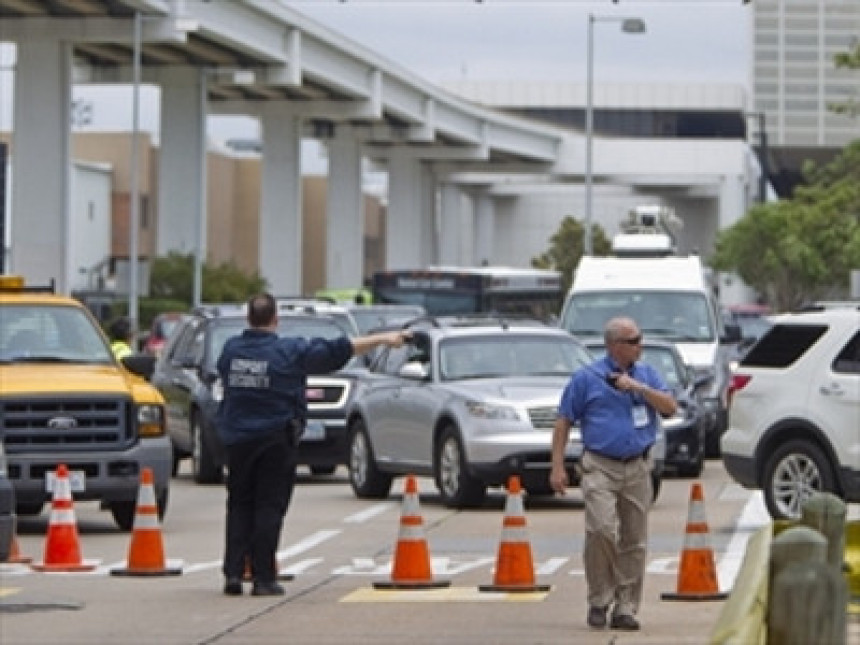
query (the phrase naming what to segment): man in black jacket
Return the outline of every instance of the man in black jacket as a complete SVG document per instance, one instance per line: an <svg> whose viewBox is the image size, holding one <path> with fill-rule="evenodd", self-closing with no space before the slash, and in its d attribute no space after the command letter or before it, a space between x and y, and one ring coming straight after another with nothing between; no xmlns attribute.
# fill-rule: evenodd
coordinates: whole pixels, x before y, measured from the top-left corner
<svg viewBox="0 0 860 645"><path fill-rule="evenodd" d="M360 355L380 345L401 346L409 337L407 332L391 332L351 338L344 336L332 340L277 337L277 303L269 293L252 296L247 305L248 329L227 341L216 365L225 391L218 413L218 432L226 448L228 470L227 489L226 546L222 570L226 579L224 594L241 595L246 556L250 558L253 581L252 595L282 595L285 589L276 582L276 553L284 517L290 502L296 471L295 447L306 417L306 375L327 373L343 367L353 355Z"/></svg>

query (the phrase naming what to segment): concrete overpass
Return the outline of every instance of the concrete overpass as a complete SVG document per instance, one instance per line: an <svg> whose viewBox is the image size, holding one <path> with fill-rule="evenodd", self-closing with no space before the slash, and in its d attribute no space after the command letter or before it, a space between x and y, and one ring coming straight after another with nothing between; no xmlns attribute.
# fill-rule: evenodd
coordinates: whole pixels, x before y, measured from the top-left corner
<svg viewBox="0 0 860 645"><path fill-rule="evenodd" d="M13 268L37 280L55 277L63 289L71 269L63 252L73 223L69 213L69 142L72 82L131 83L138 68L140 80L162 86L162 114L158 252L189 251L204 245L200 223L205 177L202 166L207 113L249 113L261 117L264 153L261 225L261 271L277 292L298 292L301 258L299 145L303 136L325 139L330 148L329 231L327 272L332 286L351 284L361 272L361 156L391 163L389 211L389 267L432 261L433 166L438 163L471 164L500 171L547 171L556 163L562 136L552 130L509 118L446 94L383 58L270 0L0 0L0 39L18 44L14 105ZM142 17L136 33L135 15Z"/></svg>
<svg viewBox="0 0 860 645"><path fill-rule="evenodd" d="M158 183L158 252L205 250L205 174L203 166L207 114L251 114L260 118L264 140L260 226L260 271L277 293L299 292L301 283L301 139L309 136L325 142L329 150L327 273L329 287L353 286L362 269L361 160L366 157L387 165L389 174L386 265L391 268L459 261L450 252L456 245L463 194L471 198L476 233L471 259L492 257L496 180L513 175L542 176L548 181L582 182L585 143L580 135L514 118L455 97L348 39L271 0L0 0L0 40L18 44L15 91L12 269L39 281L53 277L66 290L71 270L66 247L75 223L70 211L69 140L72 83L156 83L162 88L161 150ZM634 174L637 185L645 185L642 167L659 187L661 171L681 185L723 181L725 167L715 167L708 155L695 155L693 164L662 153L678 142L650 140L644 166L632 167L616 143L595 141L594 172L596 183ZM744 212L748 165L743 141L731 150L731 185L718 213L720 225L729 225Z"/></svg>

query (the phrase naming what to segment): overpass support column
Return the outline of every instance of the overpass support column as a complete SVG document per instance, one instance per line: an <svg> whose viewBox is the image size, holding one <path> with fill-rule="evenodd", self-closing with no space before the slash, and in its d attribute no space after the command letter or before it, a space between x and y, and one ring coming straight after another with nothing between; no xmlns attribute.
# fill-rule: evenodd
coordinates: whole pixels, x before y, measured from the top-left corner
<svg viewBox="0 0 860 645"><path fill-rule="evenodd" d="M356 138L340 135L328 141L329 170L327 194L327 242L325 287L330 288L360 287L363 283L364 257L364 200L362 190L362 168L361 145Z"/></svg>
<svg viewBox="0 0 860 645"><path fill-rule="evenodd" d="M271 108L265 111L261 120L263 140L262 183L260 222L260 273L268 281L272 294L302 294L302 260L303 210L301 164L302 119L297 116Z"/></svg>
<svg viewBox="0 0 860 645"><path fill-rule="evenodd" d="M478 265L486 265L493 264L495 225L495 203L485 188L476 192L474 200L475 208L474 263Z"/></svg>
<svg viewBox="0 0 860 645"><path fill-rule="evenodd" d="M438 190L437 181L431 163L424 162L420 167L420 199L418 206L420 222L419 237L419 254L418 259L412 266L423 267L437 263L438 251L438 232L437 194Z"/></svg>
<svg viewBox="0 0 860 645"><path fill-rule="evenodd" d="M471 264L471 258L464 259L461 249L461 243L467 243L462 248L472 248L468 243L472 227L464 227L465 219L462 215L464 196L459 186L453 183L444 183L441 190L441 205L439 243L439 262L443 265L452 265Z"/></svg>
<svg viewBox="0 0 860 645"><path fill-rule="evenodd" d="M388 161L389 185L389 201L386 219L386 249L385 268L392 269L414 268L423 257L426 247L421 239L425 230L424 219L431 215L422 213L422 197L425 193L424 183L428 177L421 161L408 153L405 149L394 149Z"/></svg>
<svg viewBox="0 0 860 645"><path fill-rule="evenodd" d="M43 41L20 40L18 44L14 94L14 137L12 153L14 179L12 183L11 246L10 272L23 275L33 284L45 284L53 278L59 293L70 293L74 279L69 242L74 223L70 205L70 179L71 175L70 136L71 77L72 46L59 40ZM26 249L26 253L16 253L16 249Z"/></svg>
<svg viewBox="0 0 860 645"><path fill-rule="evenodd" d="M206 132L206 106L204 77L199 69L190 67L167 67L161 74L161 118L158 203L157 253L162 256L172 251L187 254L199 251L202 260L206 259L206 231L208 218L202 214L205 202Z"/></svg>

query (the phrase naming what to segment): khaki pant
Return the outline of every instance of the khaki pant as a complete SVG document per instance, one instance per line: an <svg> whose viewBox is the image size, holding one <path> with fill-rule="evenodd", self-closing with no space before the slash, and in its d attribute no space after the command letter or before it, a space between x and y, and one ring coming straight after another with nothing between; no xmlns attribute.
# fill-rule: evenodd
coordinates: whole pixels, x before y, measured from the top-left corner
<svg viewBox="0 0 860 645"><path fill-rule="evenodd" d="M651 459L639 458L626 463L606 458L585 450L581 461L582 472L581 485L585 506L585 536L583 556L589 606L606 607L614 603L616 614L635 615L640 604L647 553L647 516L652 502Z"/></svg>

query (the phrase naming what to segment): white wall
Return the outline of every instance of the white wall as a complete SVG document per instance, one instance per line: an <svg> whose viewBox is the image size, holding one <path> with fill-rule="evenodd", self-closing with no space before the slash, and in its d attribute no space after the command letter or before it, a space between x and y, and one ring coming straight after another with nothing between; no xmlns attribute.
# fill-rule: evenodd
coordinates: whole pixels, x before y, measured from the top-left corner
<svg viewBox="0 0 860 645"><path fill-rule="evenodd" d="M72 169L71 188L72 202L70 212L70 259L73 270L70 287L71 290L98 289L96 270L111 254L111 197L112 171L110 166L80 163L75 162Z"/></svg>

